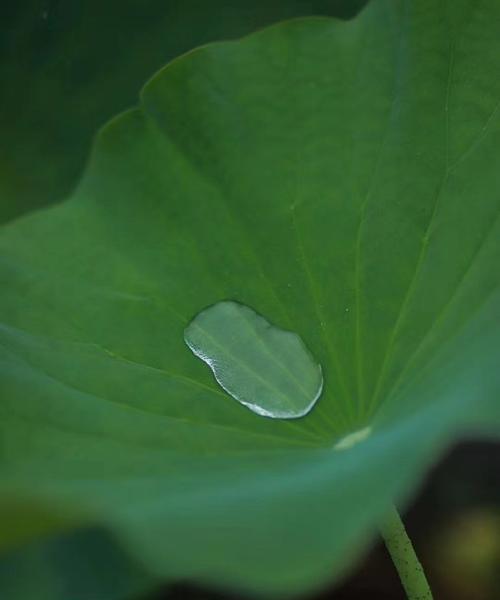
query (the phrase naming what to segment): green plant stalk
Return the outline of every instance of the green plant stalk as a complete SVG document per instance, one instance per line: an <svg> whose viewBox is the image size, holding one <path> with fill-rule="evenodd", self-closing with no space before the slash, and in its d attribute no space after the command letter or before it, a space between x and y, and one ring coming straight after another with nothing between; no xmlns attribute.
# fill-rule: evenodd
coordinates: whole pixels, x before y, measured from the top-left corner
<svg viewBox="0 0 500 600"><path fill-rule="evenodd" d="M398 573L409 600L432 600L433 596L422 566L416 554L411 541L396 508L392 505L381 527L381 533L388 551L390 555Z"/></svg>

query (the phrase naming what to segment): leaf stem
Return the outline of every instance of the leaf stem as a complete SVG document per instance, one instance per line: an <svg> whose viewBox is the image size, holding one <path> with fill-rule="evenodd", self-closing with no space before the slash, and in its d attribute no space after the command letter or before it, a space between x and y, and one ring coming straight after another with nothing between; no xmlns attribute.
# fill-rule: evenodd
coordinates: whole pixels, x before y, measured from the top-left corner
<svg viewBox="0 0 500 600"><path fill-rule="evenodd" d="M416 554L411 541L396 508L392 505L381 527L381 533L388 551L391 557L407 595L409 600L432 600L433 596L421 564Z"/></svg>

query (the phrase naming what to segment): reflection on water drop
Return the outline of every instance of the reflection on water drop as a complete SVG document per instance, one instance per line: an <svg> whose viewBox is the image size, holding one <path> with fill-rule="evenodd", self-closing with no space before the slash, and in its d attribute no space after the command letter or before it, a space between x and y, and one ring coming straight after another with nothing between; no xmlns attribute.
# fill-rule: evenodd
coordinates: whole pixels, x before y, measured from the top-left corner
<svg viewBox="0 0 500 600"><path fill-rule="evenodd" d="M363 441L371 434L372 428L368 426L362 429L353 432L343 437L335 444L334 449L339 450L343 450L348 449L357 444Z"/></svg>
<svg viewBox="0 0 500 600"><path fill-rule="evenodd" d="M195 355L201 359L211 368L218 383L235 399L259 415L274 418L298 418L307 414L321 395L323 384L322 367L316 362L298 334L274 326L248 306L231 301L221 301L199 313L186 328L184 334L185 342Z"/></svg>

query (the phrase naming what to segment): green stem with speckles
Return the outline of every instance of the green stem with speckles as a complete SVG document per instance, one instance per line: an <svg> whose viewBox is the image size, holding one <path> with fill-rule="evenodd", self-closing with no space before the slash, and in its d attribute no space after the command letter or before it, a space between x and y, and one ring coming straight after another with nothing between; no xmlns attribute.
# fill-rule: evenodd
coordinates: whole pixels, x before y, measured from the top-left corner
<svg viewBox="0 0 500 600"><path fill-rule="evenodd" d="M381 533L388 551L399 575L402 584L409 600L432 600L433 596L421 564L416 554L411 541L407 533L403 523L395 507L392 505L381 527Z"/></svg>

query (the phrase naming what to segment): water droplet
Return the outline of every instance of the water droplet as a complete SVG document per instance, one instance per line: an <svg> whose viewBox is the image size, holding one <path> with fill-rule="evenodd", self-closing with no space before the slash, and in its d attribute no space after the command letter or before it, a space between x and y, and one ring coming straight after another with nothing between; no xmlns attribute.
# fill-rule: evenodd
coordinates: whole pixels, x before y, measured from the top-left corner
<svg viewBox="0 0 500 600"><path fill-rule="evenodd" d="M259 415L274 418L297 418L306 415L312 408L320 396L323 388L323 379L321 366L315 360L297 333L281 329L274 326L248 306L231 301L222 301L198 313L184 331L184 340L192 352L209 366L221 387L240 403Z"/></svg>
<svg viewBox="0 0 500 600"><path fill-rule="evenodd" d="M334 449L339 450L344 450L348 449L357 444L363 441L371 434L372 428L369 426L362 429L353 432L343 437L335 444Z"/></svg>

